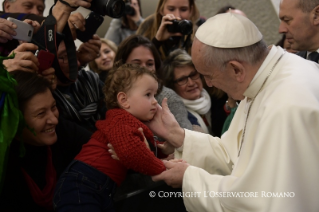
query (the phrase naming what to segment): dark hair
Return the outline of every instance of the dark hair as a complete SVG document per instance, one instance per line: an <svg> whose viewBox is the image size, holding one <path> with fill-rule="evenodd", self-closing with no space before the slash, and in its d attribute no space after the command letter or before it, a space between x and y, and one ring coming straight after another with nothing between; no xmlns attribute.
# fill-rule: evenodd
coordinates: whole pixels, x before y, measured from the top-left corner
<svg viewBox="0 0 319 212"><path fill-rule="evenodd" d="M218 14L226 13L230 10L229 9L235 10L233 9L237 9L236 8L230 5L227 5L219 9L217 13L216 12L216 16Z"/></svg>
<svg viewBox="0 0 319 212"><path fill-rule="evenodd" d="M161 58L156 48L151 41L147 38L141 35L132 35L127 38L119 45L117 54L114 61L117 62L126 63L127 59L133 50L138 47L143 46L147 48L152 52L154 59L157 77L161 79L160 69L161 67L162 61L161 63Z"/></svg>
<svg viewBox="0 0 319 212"><path fill-rule="evenodd" d="M145 74L152 76L156 81L158 81L156 75L152 72L146 68L135 64L124 64L118 63L114 65L114 66L109 72L105 82L105 85L103 89L106 105L108 109L119 108L119 106L117 100L117 96L119 92L127 92L132 86L135 81L140 77Z"/></svg>
<svg viewBox="0 0 319 212"><path fill-rule="evenodd" d="M125 14L122 18L122 25L127 28L129 27L128 19ZM140 0L137 0L139 7L140 16L142 16L142 13ZM130 3L133 1L131 0L124 0L125 3ZM137 25L137 27L136 30L138 27Z"/></svg>
<svg viewBox="0 0 319 212"><path fill-rule="evenodd" d="M19 106L19 109L23 112L25 108L25 104L32 98L36 95L41 93L45 93L48 90L53 91L50 83L48 80L40 76L37 75L39 74L23 71L14 71L10 72L10 74L17 82L17 84L15 88L17 94Z"/></svg>

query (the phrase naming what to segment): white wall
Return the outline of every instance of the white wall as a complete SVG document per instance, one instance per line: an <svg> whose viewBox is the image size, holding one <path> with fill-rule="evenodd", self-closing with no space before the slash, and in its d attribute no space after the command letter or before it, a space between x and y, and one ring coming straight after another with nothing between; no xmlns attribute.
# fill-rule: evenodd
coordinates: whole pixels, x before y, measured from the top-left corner
<svg viewBox="0 0 319 212"><path fill-rule="evenodd" d="M142 9L143 17L145 18L154 12L156 8L158 1L159 0L140 0L142 5ZM213 0L207 1L209 0L197 0L197 4L199 5L204 2L205 7L201 8L203 13L205 14L206 10L212 10L214 6L217 7L216 3L219 4L228 2L228 3L232 2L229 0L216 0L214 4L212 4ZM109 26L109 24L111 20L111 18L107 16L104 17L104 21L103 23L97 32L97 33L100 37L104 37L105 34ZM46 8L43 15L47 16L50 8L53 4L55 0L45 0ZM280 0L266 0L271 2L278 17ZM80 7L77 11L82 13L85 18L89 12L88 10ZM244 3L246 1L244 0L236 0L236 3L240 4L240 2ZM207 8L207 6L210 2L211 4L212 5ZM2 11L2 4L0 4L0 8Z"/></svg>
<svg viewBox="0 0 319 212"><path fill-rule="evenodd" d="M159 0L140 0L142 5L142 9L143 17L146 17L153 13L155 11L158 1ZM105 20L98 31L97 30L97 34L101 37L105 37L104 36L109 26L109 24L111 20L111 18L107 16L104 17ZM52 5L54 4L54 0L45 0L45 3L46 7L44 12L44 16L47 16ZM90 11L84 8L81 8L81 7L75 12L80 12L85 18L89 13ZM2 2L1 0L0 10L2 10ZM97 0L93 0L95 1Z"/></svg>
<svg viewBox="0 0 319 212"><path fill-rule="evenodd" d="M273 4L275 9L277 13L278 15L279 13L279 9L280 1L282 0L271 0L272 4Z"/></svg>

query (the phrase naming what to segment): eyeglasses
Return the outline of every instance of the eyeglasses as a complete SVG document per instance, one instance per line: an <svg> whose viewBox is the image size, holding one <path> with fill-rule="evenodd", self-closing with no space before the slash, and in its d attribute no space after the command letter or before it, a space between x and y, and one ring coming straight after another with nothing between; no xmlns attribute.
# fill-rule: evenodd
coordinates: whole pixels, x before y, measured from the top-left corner
<svg viewBox="0 0 319 212"><path fill-rule="evenodd" d="M58 57L58 60L65 64L68 64L68 57L69 56L66 55Z"/></svg>
<svg viewBox="0 0 319 212"><path fill-rule="evenodd" d="M180 86L181 86L187 83L188 82L188 78L191 78L193 80L197 80L200 76L200 74L196 71L197 72L192 72L190 75L182 77L176 80L174 80L174 83L176 83Z"/></svg>

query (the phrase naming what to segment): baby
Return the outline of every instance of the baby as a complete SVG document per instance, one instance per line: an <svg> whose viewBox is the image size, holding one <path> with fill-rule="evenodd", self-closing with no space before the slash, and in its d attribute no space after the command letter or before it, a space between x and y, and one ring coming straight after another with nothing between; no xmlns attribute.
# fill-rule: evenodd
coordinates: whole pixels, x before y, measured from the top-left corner
<svg viewBox="0 0 319 212"><path fill-rule="evenodd" d="M151 176L159 174L166 169L162 161L155 156L146 145L144 141L144 136L150 142L151 146L157 145L153 138L153 134L143 122L151 120L154 116L157 110L157 102L155 98L158 88L158 83L157 78L154 73L143 67L130 64L124 64L117 68L113 68L109 73L105 83L104 91L106 104L108 109L105 120L96 121L97 130L92 136L88 143L83 146L81 151L75 158L62 175L58 181L54 196L54 206L56 211L78 210L85 211L114 211L113 207L112 196L116 187L120 185L125 178L128 169ZM108 143L112 144L119 160L114 160L109 153L107 145ZM142 127L144 135L139 130L137 130ZM166 157L162 153L162 158Z"/></svg>

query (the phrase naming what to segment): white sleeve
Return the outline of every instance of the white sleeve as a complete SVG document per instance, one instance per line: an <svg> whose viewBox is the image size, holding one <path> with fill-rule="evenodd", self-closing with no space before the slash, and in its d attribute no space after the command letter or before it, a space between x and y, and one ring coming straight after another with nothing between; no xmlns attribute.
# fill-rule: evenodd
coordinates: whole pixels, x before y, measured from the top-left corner
<svg viewBox="0 0 319 212"><path fill-rule="evenodd" d="M120 43L120 37L121 39L120 33L121 23L122 19L112 19L112 22L111 20L110 25L104 37L105 38L112 41L118 46Z"/></svg>
<svg viewBox="0 0 319 212"><path fill-rule="evenodd" d="M319 146L318 142L319 134L319 109L308 107L291 106L292 113L286 108L264 111L262 116L255 115L259 118L253 126L254 130L249 134L243 145L240 156L235 163L232 173L226 176L213 174L219 167L221 171L223 166L216 166L214 162L227 163L227 153L221 153L224 149L219 140L215 138L203 136L185 131L185 141L182 153L179 153L182 158L194 165L188 167L184 175L183 184L183 192L200 192L201 197L184 197L184 203L188 211L243 211L252 212L275 211L288 211L292 212L307 211L318 211L319 207L318 197L319 193L319 186L317 182L319 178L318 162L319 158ZM193 139L192 145L188 139Z"/></svg>

